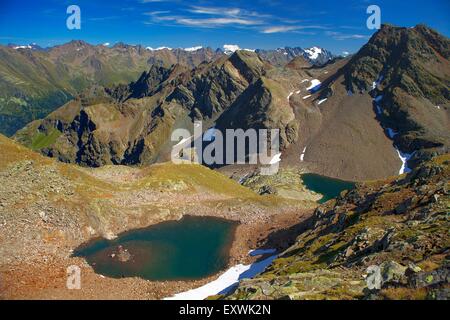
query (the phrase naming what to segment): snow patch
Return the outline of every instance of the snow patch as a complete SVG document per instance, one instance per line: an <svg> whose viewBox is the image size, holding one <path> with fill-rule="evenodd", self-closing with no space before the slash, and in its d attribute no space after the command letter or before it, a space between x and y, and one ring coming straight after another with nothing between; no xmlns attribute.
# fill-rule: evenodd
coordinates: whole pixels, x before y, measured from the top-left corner
<svg viewBox="0 0 450 320"><path fill-rule="evenodd" d="M313 93L314 92L320 89L321 85L321 81L317 79L314 79L310 81L311 83L309 87L308 86L307 90Z"/></svg>
<svg viewBox="0 0 450 320"><path fill-rule="evenodd" d="M318 55L322 54L322 49L317 47L313 47L311 48L303 50L308 54L309 59L314 60L315 60L320 56Z"/></svg>
<svg viewBox="0 0 450 320"><path fill-rule="evenodd" d="M302 152L301 156L300 157L301 162L305 161L304 160L305 155L307 148L308 147L305 147Z"/></svg>
<svg viewBox="0 0 450 320"><path fill-rule="evenodd" d="M237 45L229 45L227 44L223 46L224 50L226 54L231 54L235 52L236 51L240 50L240 47Z"/></svg>
<svg viewBox="0 0 450 320"><path fill-rule="evenodd" d="M311 97L311 95L306 95L308 96L304 96L303 99L305 100Z"/></svg>
<svg viewBox="0 0 450 320"><path fill-rule="evenodd" d="M292 96L294 93L295 92L290 92L290 93L287 98L288 102Z"/></svg>
<svg viewBox="0 0 450 320"><path fill-rule="evenodd" d="M390 128L385 129L387 130L388 136L392 139L397 135L399 134L392 129Z"/></svg>
<svg viewBox="0 0 450 320"><path fill-rule="evenodd" d="M273 165L280 162L281 161L281 157L282 153L279 153L275 155L271 160L269 164L272 165Z"/></svg>
<svg viewBox="0 0 450 320"><path fill-rule="evenodd" d="M164 46L160 46L162 47L154 48L150 47L146 47L146 50L153 51L159 51L167 49L168 50L172 50L172 48Z"/></svg>
<svg viewBox="0 0 450 320"><path fill-rule="evenodd" d="M377 80L373 82L372 87L372 89L376 89L381 83L383 81L384 77L383 75L380 75Z"/></svg>
<svg viewBox="0 0 450 320"><path fill-rule="evenodd" d="M328 100L327 99L327 98L323 99L318 102L318 105L320 105Z"/></svg>
<svg viewBox="0 0 450 320"><path fill-rule="evenodd" d="M412 157L414 154L415 153L410 154L401 152L396 146L396 150L398 154L400 159L402 162L402 166L399 172L400 175L407 173L409 173L412 171L408 166L408 162Z"/></svg>
<svg viewBox="0 0 450 320"><path fill-rule="evenodd" d="M383 95L379 95L381 96L378 96L373 100L377 103L381 102L382 98L383 100Z"/></svg>
<svg viewBox="0 0 450 320"><path fill-rule="evenodd" d="M16 46L12 48L16 50L19 49L32 49L32 46L28 45L22 45L20 46Z"/></svg>
<svg viewBox="0 0 450 320"><path fill-rule="evenodd" d="M218 294L226 294L243 279L252 278L261 273L277 258L277 254L268 258L250 265L244 265L240 264L233 267L228 270L214 281L211 282L201 287L185 292L177 294L172 297L166 298L163 300L203 300L210 296Z"/></svg>
<svg viewBox="0 0 450 320"><path fill-rule="evenodd" d="M382 114L382 110L378 104L376 104L376 108L377 114L381 115Z"/></svg>
<svg viewBox="0 0 450 320"><path fill-rule="evenodd" d="M182 50L189 52L193 52L203 49L203 47L201 46L195 46L197 47L186 48Z"/></svg>

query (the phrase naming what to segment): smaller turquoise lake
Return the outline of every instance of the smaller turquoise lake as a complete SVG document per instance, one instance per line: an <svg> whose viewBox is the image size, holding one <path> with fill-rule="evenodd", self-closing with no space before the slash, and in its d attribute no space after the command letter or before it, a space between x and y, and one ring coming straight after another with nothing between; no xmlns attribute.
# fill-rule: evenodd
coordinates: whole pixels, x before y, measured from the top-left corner
<svg viewBox="0 0 450 320"><path fill-rule="evenodd" d="M331 178L323 176L316 174L303 174L302 177L303 183L307 189L323 195L323 198L319 200L321 204L336 198L340 195L342 191L347 190L352 190L356 187L356 183Z"/></svg>

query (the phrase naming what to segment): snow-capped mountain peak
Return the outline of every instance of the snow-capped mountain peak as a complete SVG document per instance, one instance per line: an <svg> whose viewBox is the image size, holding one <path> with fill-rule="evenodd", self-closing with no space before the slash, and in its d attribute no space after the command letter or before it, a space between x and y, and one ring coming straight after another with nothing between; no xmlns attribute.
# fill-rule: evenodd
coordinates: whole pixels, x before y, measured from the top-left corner
<svg viewBox="0 0 450 320"><path fill-rule="evenodd" d="M194 46L196 47L192 47L183 49L185 51L189 52L193 52L203 49L203 47L201 46Z"/></svg>
<svg viewBox="0 0 450 320"><path fill-rule="evenodd" d="M241 50L246 51L254 52L257 50L251 49L243 49L241 48L237 45L229 45L227 44L223 46L224 52L225 54L230 55L237 51Z"/></svg>
<svg viewBox="0 0 450 320"><path fill-rule="evenodd" d="M314 47L306 49L304 51L308 56L309 59L314 60L318 59L319 55L322 54L323 50L321 48L317 47Z"/></svg>

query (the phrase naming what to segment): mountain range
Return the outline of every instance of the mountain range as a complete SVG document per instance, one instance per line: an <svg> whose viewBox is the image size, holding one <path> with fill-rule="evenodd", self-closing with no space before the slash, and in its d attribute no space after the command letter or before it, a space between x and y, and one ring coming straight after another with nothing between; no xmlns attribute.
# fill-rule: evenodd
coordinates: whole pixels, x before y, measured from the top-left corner
<svg viewBox="0 0 450 320"><path fill-rule="evenodd" d="M92 45L82 41L72 41L65 44L47 48L42 48L35 44L23 45L12 44L0 47L0 132L9 136L32 120L43 118L58 107L72 99L93 85L108 86L128 83L136 79L142 72L148 70L153 65L168 67L174 64L179 64L192 68L202 63L214 61L224 54L230 54L237 50L238 46L225 46L225 50L199 47L173 49L165 47L155 48L119 43L112 46L104 45ZM308 49L304 50L299 48L291 49L286 48L292 53L279 60L286 62L296 54L305 54L311 62L319 64L325 63L332 55L323 49L317 48L325 53L307 55ZM267 51L267 55L271 56L271 51Z"/></svg>
<svg viewBox="0 0 450 320"><path fill-rule="evenodd" d="M222 131L228 128L263 128L280 130L283 166L302 166L310 171L329 176L354 181L383 178L401 173L434 155L447 152L449 144L449 101L448 90L450 71L448 55L449 40L423 25L412 28L402 28L384 25L357 54L351 57L334 60L320 67L314 66L301 54L282 66L271 63L256 52L242 49L192 68L179 64L170 66L154 65L131 84L108 87L97 86L77 97L42 120L37 120L15 134L15 139L36 150L65 162L97 167L110 164L142 165L167 160L174 142L170 142L170 134L176 128L192 128L194 120L203 120L205 129L215 126Z"/></svg>

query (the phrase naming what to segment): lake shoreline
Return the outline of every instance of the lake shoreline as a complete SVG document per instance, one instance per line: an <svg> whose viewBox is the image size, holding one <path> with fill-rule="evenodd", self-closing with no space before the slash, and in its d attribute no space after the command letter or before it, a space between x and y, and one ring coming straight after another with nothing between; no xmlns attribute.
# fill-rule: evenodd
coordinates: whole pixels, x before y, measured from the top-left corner
<svg viewBox="0 0 450 320"><path fill-rule="evenodd" d="M254 249L267 248L282 250L287 247L288 243L277 242L265 243L270 234L286 230L304 220L312 214L312 209L302 209L297 206L270 207L253 213L250 207L243 205L241 209L232 210L226 206L220 210L186 210L184 214L162 221L155 218L155 222L137 229L146 228L162 222L181 220L184 216L211 217L236 222L235 234L229 250L229 260L226 267L217 274L199 280L179 281L151 281L140 278L124 278L118 279L110 278L97 274L84 258L71 257L71 253L64 258L56 257L37 257L36 262L10 266L4 266L0 271L10 282L6 284L7 288L0 297L7 297L11 299L118 299L161 299L200 287L215 280L232 267L239 264L251 264L262 258L248 256L249 251ZM67 290L66 285L67 278L66 273L67 267L72 265L79 266L82 274L82 290ZM19 278L24 279L20 286L16 285L13 280ZM136 228L122 231L129 232ZM77 247L72 245L70 251ZM87 241L93 241L93 237Z"/></svg>

